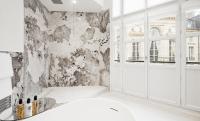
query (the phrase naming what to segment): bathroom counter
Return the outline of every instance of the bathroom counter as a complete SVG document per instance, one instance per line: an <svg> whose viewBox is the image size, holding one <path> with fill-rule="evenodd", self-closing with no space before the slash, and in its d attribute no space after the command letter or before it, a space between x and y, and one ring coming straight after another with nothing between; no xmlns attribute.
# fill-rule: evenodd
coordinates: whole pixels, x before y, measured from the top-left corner
<svg viewBox="0 0 200 121"><path fill-rule="evenodd" d="M56 104L56 100L52 98L40 98L39 101L39 110L38 108L39 113L37 114L40 114L44 112L53 108ZM16 117L14 113L12 113L12 108L10 108L6 110L0 114L0 121L5 121L5 120L7 121L12 120L16 120ZM29 118L31 117L26 117Z"/></svg>

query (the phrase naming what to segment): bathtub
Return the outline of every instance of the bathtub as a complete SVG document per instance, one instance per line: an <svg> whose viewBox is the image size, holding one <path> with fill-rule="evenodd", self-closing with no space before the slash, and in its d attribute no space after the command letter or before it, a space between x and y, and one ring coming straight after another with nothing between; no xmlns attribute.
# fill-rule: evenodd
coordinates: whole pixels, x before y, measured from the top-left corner
<svg viewBox="0 0 200 121"><path fill-rule="evenodd" d="M120 103L113 100L102 98L86 98L88 99L83 99L75 100L61 106L55 108L33 117L25 120L23 121L135 121L133 116L132 114L126 106Z"/></svg>
<svg viewBox="0 0 200 121"><path fill-rule="evenodd" d="M45 97L54 98L56 101L56 103L61 104L70 102L74 100L85 98L91 98L96 97L106 92L108 92L108 88L103 86L78 86L76 87L51 87L44 89L42 94L41 97Z"/></svg>

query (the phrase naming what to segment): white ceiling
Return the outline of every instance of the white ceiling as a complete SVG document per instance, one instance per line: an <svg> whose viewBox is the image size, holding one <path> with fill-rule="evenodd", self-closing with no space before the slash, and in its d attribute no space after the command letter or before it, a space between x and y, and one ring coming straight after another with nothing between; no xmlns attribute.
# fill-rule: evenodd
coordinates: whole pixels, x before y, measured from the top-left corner
<svg viewBox="0 0 200 121"><path fill-rule="evenodd" d="M46 6L49 11L69 11L86 12L96 12L100 11L104 9L108 9L108 6L110 5L105 5L107 2L104 1L111 1L109 0L75 0L78 2L75 4L73 4L72 0L62 0L63 4L52 4L54 3L50 0L41 0L42 3Z"/></svg>

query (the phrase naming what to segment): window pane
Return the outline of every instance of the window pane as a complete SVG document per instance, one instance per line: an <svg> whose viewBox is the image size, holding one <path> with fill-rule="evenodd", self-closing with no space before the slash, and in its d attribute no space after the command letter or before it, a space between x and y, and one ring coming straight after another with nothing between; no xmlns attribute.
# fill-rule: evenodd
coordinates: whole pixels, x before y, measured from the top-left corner
<svg viewBox="0 0 200 121"><path fill-rule="evenodd" d="M114 61L116 62L120 62L120 45L121 35L121 31L120 26L115 26L113 29L114 34L113 32L114 39L113 41L117 44L114 46Z"/></svg>
<svg viewBox="0 0 200 121"><path fill-rule="evenodd" d="M115 17L122 15L120 14L121 10L121 0L113 0L112 5L113 3L112 8L112 16Z"/></svg>
<svg viewBox="0 0 200 121"><path fill-rule="evenodd" d="M127 53L126 61L129 62L144 62L144 42L131 42L133 43L128 43L126 46L126 55Z"/></svg>
<svg viewBox="0 0 200 121"><path fill-rule="evenodd" d="M124 13L127 14L128 13L137 11L145 9L145 0L124 0Z"/></svg>
<svg viewBox="0 0 200 121"><path fill-rule="evenodd" d="M121 33L120 35L121 30L120 26L115 26L114 29L114 34L113 32L114 38L115 43L116 42L120 41L121 37Z"/></svg>
<svg viewBox="0 0 200 121"><path fill-rule="evenodd" d="M189 32L199 32L200 30L200 9L194 9L196 10L191 10L186 12L186 20L187 18L186 23L186 31Z"/></svg>
<svg viewBox="0 0 200 121"><path fill-rule="evenodd" d="M186 40L186 60L187 64L200 64L200 43L199 36L190 36L192 37L187 37Z"/></svg>
<svg viewBox="0 0 200 121"><path fill-rule="evenodd" d="M148 0L148 7L156 6L157 5L165 3L172 1L174 0Z"/></svg>
<svg viewBox="0 0 200 121"><path fill-rule="evenodd" d="M149 33L150 35L148 36L153 37L167 36L171 36L176 34L176 17L174 16L166 16L168 17L163 17L159 19L152 20L150 21L150 25L149 29L150 27Z"/></svg>
<svg viewBox="0 0 200 121"><path fill-rule="evenodd" d="M120 62L120 50L119 46L120 48L119 44L116 44L114 48L114 61L116 62Z"/></svg>
<svg viewBox="0 0 200 121"><path fill-rule="evenodd" d="M167 40L155 41L151 41L150 52L150 62L153 63L175 63L175 40L171 39L172 40Z"/></svg>
<svg viewBox="0 0 200 121"><path fill-rule="evenodd" d="M127 30L127 40L130 41L131 40L144 39L144 23L133 23L135 24L130 24L126 26L126 30L127 28L126 32Z"/></svg>

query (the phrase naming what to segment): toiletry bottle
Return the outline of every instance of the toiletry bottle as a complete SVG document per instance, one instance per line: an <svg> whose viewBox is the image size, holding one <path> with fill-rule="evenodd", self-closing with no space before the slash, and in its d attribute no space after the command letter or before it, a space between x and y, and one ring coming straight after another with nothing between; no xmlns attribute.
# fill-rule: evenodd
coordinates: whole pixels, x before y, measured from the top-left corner
<svg viewBox="0 0 200 121"><path fill-rule="evenodd" d="M19 120L24 119L25 114L24 113L24 107L23 100L21 99L19 99L19 103L16 107L16 118Z"/></svg>
<svg viewBox="0 0 200 121"><path fill-rule="evenodd" d="M33 117L35 115L37 115L38 111L38 103L37 96L34 96L34 101L32 103L32 113Z"/></svg>
<svg viewBox="0 0 200 121"><path fill-rule="evenodd" d="M30 97L29 99L28 97L27 102L25 106L25 117L27 118L32 116L32 105Z"/></svg>

